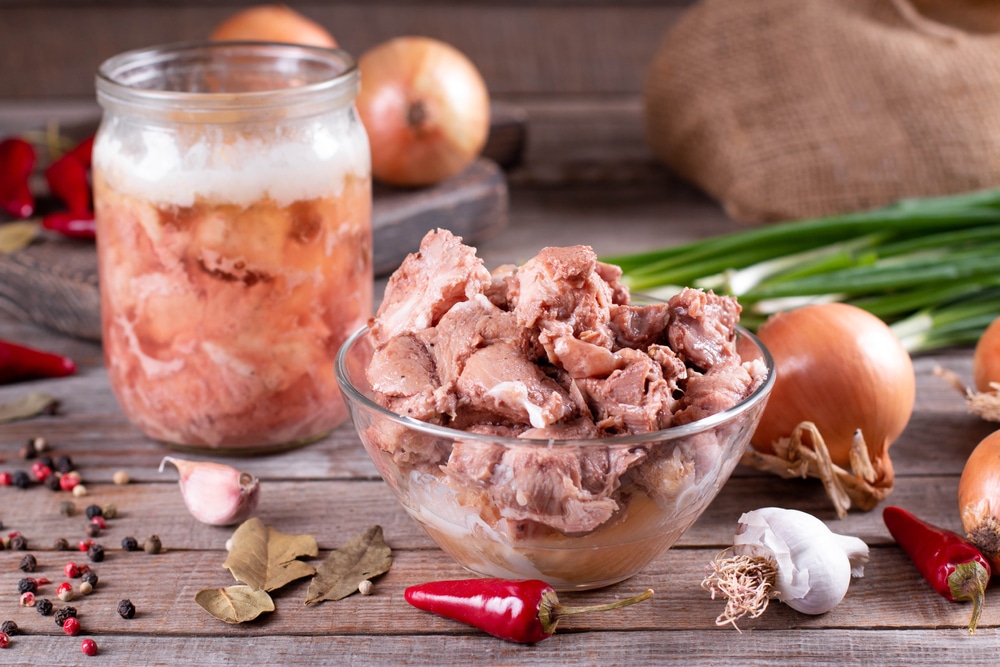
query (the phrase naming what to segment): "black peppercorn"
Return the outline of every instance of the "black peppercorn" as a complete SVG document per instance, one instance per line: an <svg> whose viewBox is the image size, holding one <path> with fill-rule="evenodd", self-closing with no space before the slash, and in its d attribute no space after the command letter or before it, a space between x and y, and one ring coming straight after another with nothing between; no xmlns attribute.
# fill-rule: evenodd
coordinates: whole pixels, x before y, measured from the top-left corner
<svg viewBox="0 0 1000 667"><path fill-rule="evenodd" d="M90 571L86 571L82 576L82 582L88 583L92 586L96 587L98 581L98 577L95 572Z"/></svg>
<svg viewBox="0 0 1000 667"><path fill-rule="evenodd" d="M60 476L56 474L51 474L46 477L44 483L46 487L53 491L61 491Z"/></svg>
<svg viewBox="0 0 1000 667"><path fill-rule="evenodd" d="M100 526L96 524L91 523L86 525L85 530L88 537L97 537L101 534L101 530Z"/></svg>
<svg viewBox="0 0 1000 667"><path fill-rule="evenodd" d="M43 598L36 601L36 609L38 613L44 616L48 616L52 614L53 610L53 605L51 601L47 598Z"/></svg>
<svg viewBox="0 0 1000 667"><path fill-rule="evenodd" d="M7 620L0 624L0 632L6 633L9 636L14 636L20 634L19 626L15 622L11 620Z"/></svg>
<svg viewBox="0 0 1000 667"><path fill-rule="evenodd" d="M65 473L63 474L70 472L74 469L72 461L69 456L59 456L55 461L55 468L58 472Z"/></svg>
<svg viewBox="0 0 1000 667"><path fill-rule="evenodd" d="M39 452L36 446L34 439L27 441L21 448L19 452L21 458L27 460L33 459L37 456Z"/></svg>
<svg viewBox="0 0 1000 667"><path fill-rule="evenodd" d="M58 551L65 551L70 549L68 541L64 538L59 538L55 540L53 546L53 550Z"/></svg>
<svg viewBox="0 0 1000 667"><path fill-rule="evenodd" d="M124 599L119 602L117 610L120 616L126 619L132 619L135 614L135 608L132 602L128 599Z"/></svg>
<svg viewBox="0 0 1000 667"><path fill-rule="evenodd" d="M31 480L27 472L19 470L12 474L12 484L18 488L25 489L29 487L31 483Z"/></svg>
<svg viewBox="0 0 1000 667"><path fill-rule="evenodd" d="M34 572L37 567L37 561L34 555L30 554L26 554L22 559L19 565L20 569L25 572Z"/></svg>
<svg viewBox="0 0 1000 667"><path fill-rule="evenodd" d="M43 455L38 458L38 462L52 469L54 466L54 461L49 455Z"/></svg>
<svg viewBox="0 0 1000 667"><path fill-rule="evenodd" d="M77 616L77 611L75 607L67 606L68 607L61 608L55 612L55 618L54 618L56 625L62 628L65 622L68 618Z"/></svg>
<svg viewBox="0 0 1000 667"><path fill-rule="evenodd" d="M27 549L27 539L21 535L18 535L10 539L9 549L23 551Z"/></svg>
<svg viewBox="0 0 1000 667"><path fill-rule="evenodd" d="M90 545L87 552L89 557L92 562L101 562L104 560L105 554L103 546L97 543Z"/></svg>
<svg viewBox="0 0 1000 667"><path fill-rule="evenodd" d="M95 504L93 505L89 505L86 509L86 515L88 519L92 519L96 516L103 516L103 512L101 507Z"/></svg>
<svg viewBox="0 0 1000 667"><path fill-rule="evenodd" d="M20 595L26 592L30 592L34 593L37 589L37 583L35 579L30 577L22 578L18 583L18 591Z"/></svg>
<svg viewBox="0 0 1000 667"><path fill-rule="evenodd" d="M126 551L135 551L139 549L138 541L133 536L129 536L122 539L121 544L122 549Z"/></svg>

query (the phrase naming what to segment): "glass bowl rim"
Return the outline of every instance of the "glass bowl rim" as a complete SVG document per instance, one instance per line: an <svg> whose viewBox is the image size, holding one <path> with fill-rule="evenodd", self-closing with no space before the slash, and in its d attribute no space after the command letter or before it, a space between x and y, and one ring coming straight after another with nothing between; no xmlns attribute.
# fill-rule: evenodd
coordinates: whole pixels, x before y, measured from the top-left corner
<svg viewBox="0 0 1000 667"><path fill-rule="evenodd" d="M347 356L361 338L369 332L369 325L364 325L352 333L344 342L338 350L335 363L335 373L337 381L348 402L357 404L399 425L430 435L455 441L475 442L505 446L528 445L551 447L629 446L676 441L704 432L729 421L748 411L767 398L775 382L775 362L769 350L754 334L740 325L736 326L736 332L756 345L767 371L766 379L748 396L731 408L690 423L649 432L593 438L568 439L548 438L523 438L474 433L434 424L396 413L383 407L366 396L351 382L347 368Z"/></svg>

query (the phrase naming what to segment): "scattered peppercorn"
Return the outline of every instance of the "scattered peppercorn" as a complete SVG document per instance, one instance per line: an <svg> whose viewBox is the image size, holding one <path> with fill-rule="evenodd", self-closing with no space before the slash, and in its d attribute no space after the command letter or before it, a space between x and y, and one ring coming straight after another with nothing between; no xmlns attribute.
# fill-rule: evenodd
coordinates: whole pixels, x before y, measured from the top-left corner
<svg viewBox="0 0 1000 667"><path fill-rule="evenodd" d="M134 616L136 611L133 603L128 599L122 599L118 605L117 610L120 616L125 619L132 619Z"/></svg>
<svg viewBox="0 0 1000 667"><path fill-rule="evenodd" d="M49 450L49 444L45 437L40 436L33 439L32 443L37 453L41 453Z"/></svg>
<svg viewBox="0 0 1000 667"><path fill-rule="evenodd" d="M54 469L54 461L50 456L46 455L42 455L36 460L40 463L50 468L50 469Z"/></svg>
<svg viewBox="0 0 1000 667"><path fill-rule="evenodd" d="M27 549L27 539L21 535L17 535L11 538L10 537L9 548L12 550L16 550L23 551Z"/></svg>
<svg viewBox="0 0 1000 667"><path fill-rule="evenodd" d="M59 506L59 510L60 514L67 517L71 517L75 515L77 510L76 504L73 501L67 500L61 502Z"/></svg>
<svg viewBox="0 0 1000 667"><path fill-rule="evenodd" d="M44 616L48 616L52 614L53 610L53 605L51 601L46 598L41 598L36 603L36 609L38 613Z"/></svg>
<svg viewBox="0 0 1000 667"><path fill-rule="evenodd" d="M144 544L144 551L149 554L159 554L162 549L162 544L159 536L154 534L147 538Z"/></svg>
<svg viewBox="0 0 1000 667"><path fill-rule="evenodd" d="M76 478L67 474L63 474L59 479L60 489L66 491L71 491L79 484L79 480Z"/></svg>
<svg viewBox="0 0 1000 667"><path fill-rule="evenodd" d="M37 461L32 464L31 469L33 476L40 482L45 482L48 477L52 474L52 469L39 461Z"/></svg>
<svg viewBox="0 0 1000 667"><path fill-rule="evenodd" d="M93 523L88 523L85 529L86 534L91 538L98 537L101 533L101 526L97 524Z"/></svg>
<svg viewBox="0 0 1000 667"><path fill-rule="evenodd" d="M73 562L68 562L64 567L64 572L67 577L72 578L77 578L81 576L79 568L77 564Z"/></svg>
<svg viewBox="0 0 1000 667"><path fill-rule="evenodd" d="M78 542L78 550L85 553L94 542L94 540L90 538L86 539Z"/></svg>
<svg viewBox="0 0 1000 667"><path fill-rule="evenodd" d="M53 550L58 551L65 551L70 549L68 541L64 538L57 538L53 545Z"/></svg>
<svg viewBox="0 0 1000 667"><path fill-rule="evenodd" d="M19 604L23 607L30 607L35 605L35 594L29 591L21 594Z"/></svg>
<svg viewBox="0 0 1000 667"><path fill-rule="evenodd" d="M72 494L76 497L82 497L87 495L88 491L85 485L78 483L73 486L72 490Z"/></svg>
<svg viewBox="0 0 1000 667"><path fill-rule="evenodd" d="M35 446L34 440L30 440L24 445L23 445L19 451L19 454L22 459L29 460L34 458L39 454Z"/></svg>
<svg viewBox="0 0 1000 667"><path fill-rule="evenodd" d="M130 478L127 472L123 470L117 470L113 475L113 480L114 484L119 485L126 485L130 482Z"/></svg>
<svg viewBox="0 0 1000 667"><path fill-rule="evenodd" d="M75 617L70 617L65 620L62 627L65 633L70 636L75 636L79 634L81 628L79 620Z"/></svg>
<svg viewBox="0 0 1000 667"><path fill-rule="evenodd" d="M26 554L22 559L19 565L19 569L25 572L34 572L37 567L37 561L35 556L31 554Z"/></svg>
<svg viewBox="0 0 1000 667"><path fill-rule="evenodd" d="M74 593L71 584L68 582L64 582L58 586L57 591L57 597L64 602L68 602L74 598Z"/></svg>
<svg viewBox="0 0 1000 667"><path fill-rule="evenodd" d="M61 478L58 474L53 474L46 478L44 483L46 487L53 491L62 491L61 482Z"/></svg>
<svg viewBox="0 0 1000 667"><path fill-rule="evenodd" d="M12 474L8 471L2 471L0 474L0 485L4 486L8 486L12 485L13 481Z"/></svg>
<svg viewBox="0 0 1000 667"><path fill-rule="evenodd" d="M128 536L122 539L121 544L122 549L126 551L135 551L139 549L139 547L136 538Z"/></svg>
<svg viewBox="0 0 1000 667"><path fill-rule="evenodd" d="M54 619L57 626L62 627L67 619L71 617L76 617L77 611L75 607L67 606L56 611Z"/></svg>
<svg viewBox="0 0 1000 667"><path fill-rule="evenodd" d="M101 544L95 543L89 547L88 552L88 556L92 562L102 562L105 557L105 552L103 547Z"/></svg>
<svg viewBox="0 0 1000 667"><path fill-rule="evenodd" d="M10 642L9 636L6 633L0 632L0 649L4 649L8 647Z"/></svg>
<svg viewBox="0 0 1000 667"><path fill-rule="evenodd" d="M97 655L98 651L98 647L95 641L91 638L87 638L81 641L81 650L85 655L89 656L93 656Z"/></svg>
<svg viewBox="0 0 1000 667"><path fill-rule="evenodd" d="M373 592L373 585L371 581L367 579L361 581L358 587L359 593L365 596L371 595Z"/></svg>
<svg viewBox="0 0 1000 667"><path fill-rule="evenodd" d="M96 516L102 516L103 514L102 509L99 505L93 504L86 507L86 515L88 519L92 519Z"/></svg>
<svg viewBox="0 0 1000 667"><path fill-rule="evenodd" d="M114 519L117 515L117 510L116 505L109 503L102 506L102 515L104 519L109 520Z"/></svg>
<svg viewBox="0 0 1000 667"><path fill-rule="evenodd" d="M0 631L10 636L16 636L21 633L18 626L13 620L5 620L0 626Z"/></svg>
<svg viewBox="0 0 1000 667"><path fill-rule="evenodd" d="M60 472L65 474L71 472L74 468L73 463L70 457L64 455L59 457L55 461L55 469Z"/></svg>
<svg viewBox="0 0 1000 667"><path fill-rule="evenodd" d="M90 595L93 591L93 587L89 582L83 581L79 586L79 591L81 595Z"/></svg>
<svg viewBox="0 0 1000 667"><path fill-rule="evenodd" d="M30 592L34 593L37 589L37 583L35 579L30 577L26 577L19 580L18 585L18 593Z"/></svg>
<svg viewBox="0 0 1000 667"><path fill-rule="evenodd" d="M13 485L19 487L17 488L25 489L29 487L31 483L30 478L26 472L22 470L18 470L13 473L12 480Z"/></svg>
<svg viewBox="0 0 1000 667"><path fill-rule="evenodd" d="M90 524L97 526L101 530L107 529L107 523L104 516L100 515L94 517L90 519Z"/></svg>
<svg viewBox="0 0 1000 667"><path fill-rule="evenodd" d="M88 571L82 575L82 581L88 583L92 586L96 586L98 582L98 575L92 571Z"/></svg>

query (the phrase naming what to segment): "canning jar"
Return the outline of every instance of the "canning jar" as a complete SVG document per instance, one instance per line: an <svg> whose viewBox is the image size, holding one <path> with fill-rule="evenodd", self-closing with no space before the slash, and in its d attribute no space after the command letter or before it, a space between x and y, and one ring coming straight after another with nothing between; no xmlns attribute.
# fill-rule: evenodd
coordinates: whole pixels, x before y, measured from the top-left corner
<svg viewBox="0 0 1000 667"><path fill-rule="evenodd" d="M367 137L353 107L359 76L355 61L344 51L280 44L222 42L172 45L122 53L102 63L95 84L103 115L94 146L93 176L104 355L111 385L127 418L147 436L176 447L264 452L297 446L323 437L347 417L334 374L335 353L348 335L367 321L372 312L371 202L370 154Z"/></svg>

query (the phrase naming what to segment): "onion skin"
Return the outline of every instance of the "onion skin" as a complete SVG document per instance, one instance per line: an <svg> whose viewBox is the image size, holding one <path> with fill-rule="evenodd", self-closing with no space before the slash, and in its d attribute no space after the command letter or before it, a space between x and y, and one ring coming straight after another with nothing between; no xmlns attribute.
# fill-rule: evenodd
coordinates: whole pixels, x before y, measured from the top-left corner
<svg viewBox="0 0 1000 667"><path fill-rule="evenodd" d="M359 115L368 133L371 146L373 177L384 183L400 186L425 186L439 182L459 172L472 163L482 150L488 137L490 120L489 95L481 74L466 56L450 45L430 38L405 36L393 39L377 46L363 54L359 60L362 86L356 102Z"/></svg>
<svg viewBox="0 0 1000 667"><path fill-rule="evenodd" d="M996 318L981 336L975 348L973 359L973 372L976 388L981 392L991 391L990 382L1000 383L1000 318Z"/></svg>
<svg viewBox="0 0 1000 667"><path fill-rule="evenodd" d="M995 573L1000 567L1000 505L1000 431L995 431L980 442L967 459L959 482L958 499L962 525L970 541L975 544L989 561Z"/></svg>
<svg viewBox="0 0 1000 667"><path fill-rule="evenodd" d="M827 303L807 306L772 316L759 330L758 336L775 358L775 384L760 423L751 441L759 452L774 453L773 442L789 437L796 426L805 421L813 422L826 442L833 463L850 471L850 449L856 429L861 429L876 476L872 483L877 487L891 487L895 475L887 450L905 428L913 412L916 382L911 358L887 325L873 315L855 306L839 303Z"/></svg>
<svg viewBox="0 0 1000 667"><path fill-rule="evenodd" d="M249 7L234 14L217 26L209 36L210 41L254 41L287 43L328 48L337 48L337 43L330 33L322 26L284 5L275 4Z"/></svg>

